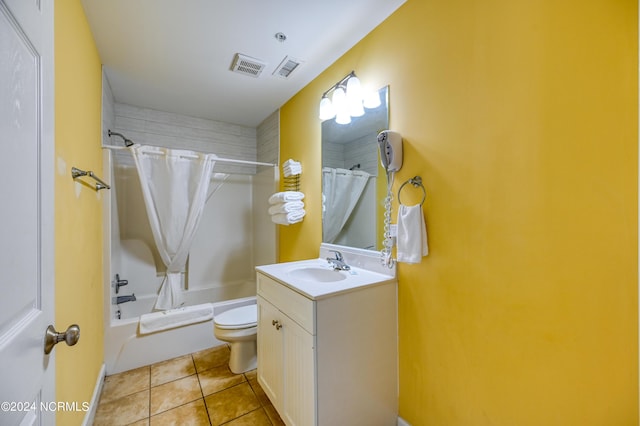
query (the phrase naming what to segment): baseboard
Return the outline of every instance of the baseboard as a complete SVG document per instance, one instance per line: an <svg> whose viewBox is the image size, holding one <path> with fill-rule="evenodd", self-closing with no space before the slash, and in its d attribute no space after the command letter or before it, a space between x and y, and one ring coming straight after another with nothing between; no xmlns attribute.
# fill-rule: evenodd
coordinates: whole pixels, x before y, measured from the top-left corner
<svg viewBox="0 0 640 426"><path fill-rule="evenodd" d="M97 408L102 390L104 382L106 371L106 367L104 363L103 363L100 370L96 383L90 404L89 410L87 412L83 421L82 426L89 426L93 425L94 420Z"/></svg>
<svg viewBox="0 0 640 426"><path fill-rule="evenodd" d="M397 426L412 426L409 423L400 417L398 417Z"/></svg>

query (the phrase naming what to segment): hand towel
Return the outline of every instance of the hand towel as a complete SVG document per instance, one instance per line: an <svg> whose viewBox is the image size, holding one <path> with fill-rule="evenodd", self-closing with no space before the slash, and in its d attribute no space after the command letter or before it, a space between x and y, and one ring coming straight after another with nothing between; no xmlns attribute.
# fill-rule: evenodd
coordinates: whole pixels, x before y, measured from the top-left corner
<svg viewBox="0 0 640 426"><path fill-rule="evenodd" d="M272 205L268 210L269 214L272 215L276 214L294 212L292 211L300 210L304 208L304 202L300 201L293 201L291 202L281 203Z"/></svg>
<svg viewBox="0 0 640 426"><path fill-rule="evenodd" d="M425 221L421 203L410 207L401 204L399 207L397 223L397 261L405 263L419 263L422 257L428 255L428 246Z"/></svg>
<svg viewBox="0 0 640 426"><path fill-rule="evenodd" d="M292 201L299 201L304 199L304 193L296 191L286 191L282 192L279 192L272 195L268 200L269 204L275 204L287 202Z"/></svg>
<svg viewBox="0 0 640 426"><path fill-rule="evenodd" d="M292 212L272 215L271 219L274 223L282 225L288 225L296 223L301 222L306 213L305 210L297 210Z"/></svg>

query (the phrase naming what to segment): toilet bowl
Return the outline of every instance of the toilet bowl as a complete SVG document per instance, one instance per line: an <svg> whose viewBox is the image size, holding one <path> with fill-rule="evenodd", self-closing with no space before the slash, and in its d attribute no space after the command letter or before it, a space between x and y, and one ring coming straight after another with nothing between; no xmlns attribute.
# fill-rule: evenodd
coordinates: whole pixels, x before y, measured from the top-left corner
<svg viewBox="0 0 640 426"><path fill-rule="evenodd" d="M257 305L253 304L232 309L224 312L214 317L214 334L217 339L226 342L230 343L230 356L229 367L233 373L238 374L255 369L257 364L257 352L256 348L257 330Z"/></svg>

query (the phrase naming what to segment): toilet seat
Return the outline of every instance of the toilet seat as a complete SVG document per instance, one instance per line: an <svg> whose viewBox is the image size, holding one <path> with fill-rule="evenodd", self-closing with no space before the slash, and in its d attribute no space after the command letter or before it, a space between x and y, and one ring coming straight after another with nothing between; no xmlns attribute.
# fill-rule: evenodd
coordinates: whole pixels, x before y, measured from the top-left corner
<svg viewBox="0 0 640 426"><path fill-rule="evenodd" d="M221 314L214 317L214 325L219 328L228 330L249 328L257 325L257 305L254 304L231 309Z"/></svg>

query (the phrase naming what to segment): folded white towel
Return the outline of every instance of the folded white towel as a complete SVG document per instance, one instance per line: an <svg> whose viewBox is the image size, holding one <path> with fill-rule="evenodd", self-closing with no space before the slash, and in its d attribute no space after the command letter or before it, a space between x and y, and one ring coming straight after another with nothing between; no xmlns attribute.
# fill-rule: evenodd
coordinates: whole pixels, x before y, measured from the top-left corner
<svg viewBox="0 0 640 426"><path fill-rule="evenodd" d="M274 223L282 225L288 225L296 223L301 222L306 213L305 210L297 210L292 212L272 215L271 219Z"/></svg>
<svg viewBox="0 0 640 426"><path fill-rule="evenodd" d="M284 177L288 177L298 175L300 175L302 171L301 167L293 167L291 168L287 168L283 169L283 171Z"/></svg>
<svg viewBox="0 0 640 426"><path fill-rule="evenodd" d="M397 224L397 261L407 263L419 263L422 257L428 255L428 246L425 222L421 203L413 206L399 205Z"/></svg>
<svg viewBox="0 0 640 426"><path fill-rule="evenodd" d="M302 164L299 162L295 161L291 159L289 159L283 163L283 167L299 166Z"/></svg>
<svg viewBox="0 0 640 426"><path fill-rule="evenodd" d="M299 201L304 199L304 193L296 191L286 191L282 192L279 192L272 195L268 200L269 204L275 204L287 202L292 201Z"/></svg>
<svg viewBox="0 0 640 426"><path fill-rule="evenodd" d="M284 177L288 177L301 174L302 170L300 162L295 161L291 159L290 159L285 162L284 162L282 167L283 171Z"/></svg>
<svg viewBox="0 0 640 426"><path fill-rule="evenodd" d="M294 212L292 211L300 210L304 208L304 202L300 201L293 201L291 202L281 203L272 205L268 210L269 214L272 215L276 214Z"/></svg>
<svg viewBox="0 0 640 426"><path fill-rule="evenodd" d="M140 334L146 334L178 327L191 324L207 321L213 319L213 305L209 303L199 305L189 306L158 312L141 315L139 322L139 330Z"/></svg>

